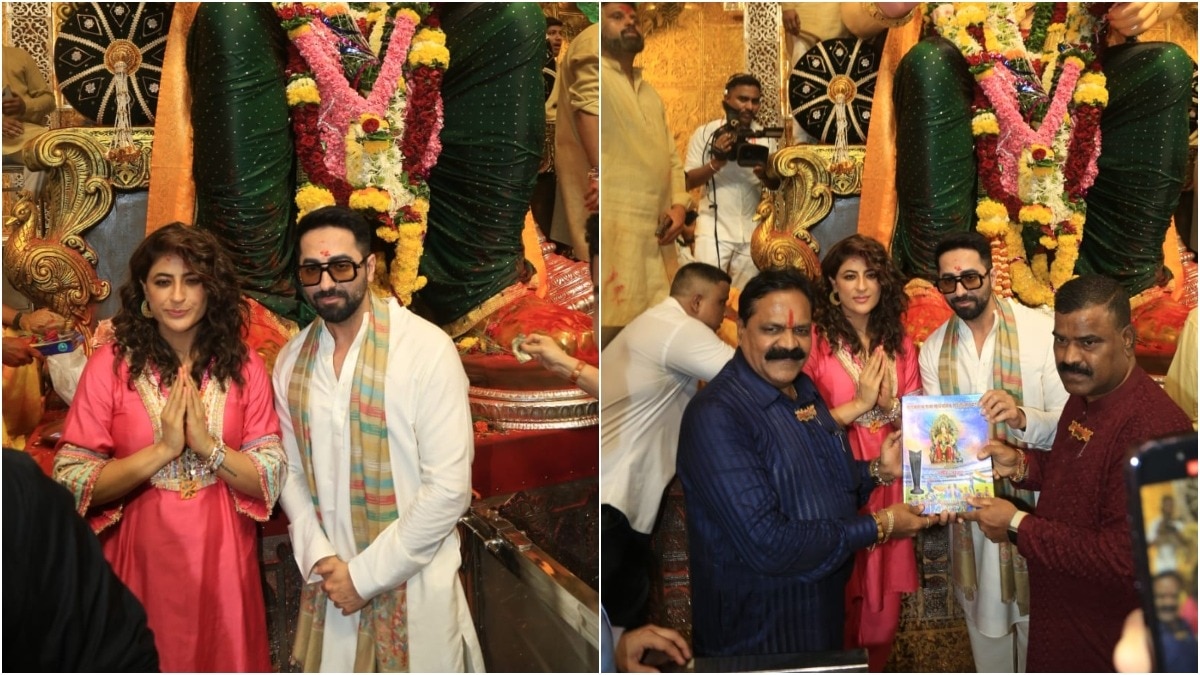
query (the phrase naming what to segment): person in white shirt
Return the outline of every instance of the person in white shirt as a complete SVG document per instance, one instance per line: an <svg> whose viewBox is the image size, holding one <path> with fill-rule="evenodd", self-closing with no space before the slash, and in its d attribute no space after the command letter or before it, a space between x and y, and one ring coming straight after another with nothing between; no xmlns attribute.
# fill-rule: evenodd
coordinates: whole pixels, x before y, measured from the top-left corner
<svg viewBox="0 0 1200 675"><path fill-rule="evenodd" d="M370 251L372 228L361 214L337 205L313 211L298 223L298 280L319 317L279 351L274 373L276 405L289 466L280 501L290 520L289 531L297 563L307 583L301 594L301 619L292 656L308 671L423 672L474 671L483 669L481 652L459 577L460 557L456 523L469 506L473 441L467 379L454 345L443 331L398 304L394 298L380 299L368 291L378 261Z"/></svg>
<svg viewBox="0 0 1200 675"><path fill-rule="evenodd" d="M677 444L683 412L696 391L698 381L712 379L733 356L734 349L714 334L723 320L730 291L730 276L723 271L703 263L690 263L681 267L672 283L670 296L635 318L602 352L600 415L604 422L601 428L601 599L614 625L630 628L640 625L649 589L649 543L664 489L675 474Z"/></svg>
<svg viewBox="0 0 1200 675"><path fill-rule="evenodd" d="M1053 443L1060 413L1068 397L1056 368L1053 350L1053 317L994 294L990 244L984 236L972 231L945 236L936 247L938 279L934 282L955 314L931 334L920 349L919 363L925 395L981 394L980 407L993 428L994 436L1018 447L1048 450ZM965 612L977 672L1024 672L1028 639L1028 573L1015 545L989 542L974 523L959 522L951 528L952 573L955 593ZM1033 504L1035 493L1010 491L1012 496ZM1007 481L997 481L997 494L1009 488ZM1018 645L1014 664L1013 632Z"/></svg>
<svg viewBox="0 0 1200 675"><path fill-rule="evenodd" d="M697 128L689 141L684 169L687 190L704 187L695 227L695 238L692 259L713 265L729 273L734 287L741 289L758 271L750 256L750 238L755 226L753 218L761 199L763 186L773 190L779 188L779 179L768 176L765 163L741 167L732 155L739 129L763 130L755 119L761 104L761 84L752 74L740 73L732 76L725 85L722 106L726 114ZM769 153L776 150L776 140L768 138L749 138L749 143L766 147Z"/></svg>

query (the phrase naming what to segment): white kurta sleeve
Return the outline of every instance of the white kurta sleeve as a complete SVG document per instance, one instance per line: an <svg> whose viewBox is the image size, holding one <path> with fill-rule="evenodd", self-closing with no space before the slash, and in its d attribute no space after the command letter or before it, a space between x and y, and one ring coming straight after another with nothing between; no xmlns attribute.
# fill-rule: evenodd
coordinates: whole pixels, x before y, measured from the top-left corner
<svg viewBox="0 0 1200 675"><path fill-rule="evenodd" d="M1019 440L1033 447L1049 450L1053 444L1062 410L1068 397L1057 369L1052 345L1047 343L1041 351L1045 356L1036 373L1022 373L1022 381L1025 387L1029 387L1028 381L1033 379L1041 390L1042 407L1038 408L1026 405L1022 407L1026 415L1026 427L1024 431L1014 430L1014 436ZM1045 337L1038 339L1039 344L1046 343Z"/></svg>
<svg viewBox="0 0 1200 675"><path fill-rule="evenodd" d="M666 344L665 365L668 369L683 373L698 380L709 381L714 378L733 356L735 350L721 339L710 329L698 320L686 321Z"/></svg>
<svg viewBox="0 0 1200 675"><path fill-rule="evenodd" d="M947 325L943 324L940 328L931 333L919 350L918 360L923 391L924 395L937 396L942 394L938 372L938 355Z"/></svg>
<svg viewBox="0 0 1200 675"><path fill-rule="evenodd" d="M685 171L690 171L699 167L707 162L707 157L705 152L709 135L705 133L709 125L705 124L697 128L691 136L687 147L686 160L684 164Z"/></svg>
<svg viewBox="0 0 1200 675"><path fill-rule="evenodd" d="M400 517L383 531L370 546L349 562L350 575L356 590L365 600L408 580L429 564L471 502L471 468L474 439L468 400L468 382L459 357L451 341L444 336L420 362L422 370L415 382L415 418L405 421L398 404L388 403L389 426L394 423L410 423L414 428L419 459L420 484L415 498L406 505L400 503ZM398 361L388 367L408 367Z"/></svg>
<svg viewBox="0 0 1200 675"><path fill-rule="evenodd" d="M310 583L321 581L321 576L312 573L313 566L323 558L337 554L321 526L308 485L303 462L300 457L291 415L288 407L287 392L295 358L285 358L286 348L277 359L273 380L276 410L280 421L281 439L287 458L287 471L279 500L289 520L289 533L295 558L302 576Z"/></svg>

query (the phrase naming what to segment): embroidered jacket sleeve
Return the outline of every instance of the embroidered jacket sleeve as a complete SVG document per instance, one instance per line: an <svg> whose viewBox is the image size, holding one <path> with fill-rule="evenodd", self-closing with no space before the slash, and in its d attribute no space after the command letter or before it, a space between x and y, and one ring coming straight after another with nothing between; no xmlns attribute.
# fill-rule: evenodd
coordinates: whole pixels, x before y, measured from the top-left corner
<svg viewBox="0 0 1200 675"><path fill-rule="evenodd" d="M284 482L278 499L289 520L289 535L298 567L309 584L322 581L321 575L312 574L312 569L320 559L330 556L336 556L337 552L325 533L316 509L296 440L295 420L291 417L288 402L288 388L301 339L303 332L281 350L276 362L274 376L275 406L279 421L280 434L285 456Z"/></svg>
<svg viewBox="0 0 1200 675"><path fill-rule="evenodd" d="M415 419L407 421L415 426L420 468L420 485L416 497L402 511L400 518L384 529L372 544L349 562L350 574L356 589L365 600L408 580L428 565L456 526L458 520L469 506L471 497L471 467L474 449L474 439L468 400L468 381L453 343L444 336L423 361L426 369L419 381Z"/></svg>
<svg viewBox="0 0 1200 675"><path fill-rule="evenodd" d="M241 447L236 450L246 455L254 466L259 478L262 497L250 496L228 486L238 512L260 522L268 520L280 493L288 463L281 443L279 421L275 408L270 380L261 357L250 349L249 359L242 369L245 385L241 393L241 404L244 408L240 412L243 428L239 435L242 440Z"/></svg>
<svg viewBox="0 0 1200 675"><path fill-rule="evenodd" d="M712 397L693 401L685 413L679 446L679 467L688 501L697 500L715 521L707 526L718 529L723 539L730 542L738 559L755 571L765 575L790 574L808 582L822 579L838 569L853 552L874 542L876 535L875 521L868 516L802 519L790 517L782 507L780 498L772 484L772 467L765 462L762 448L756 446L755 434L748 430L749 421L743 413ZM853 470L868 481L866 463L856 461ZM803 497L814 504L830 497L813 492ZM856 496L859 505L865 501L867 490ZM694 525L694 519L689 515L689 530Z"/></svg>
<svg viewBox="0 0 1200 675"><path fill-rule="evenodd" d="M96 533L117 522L123 512L123 499L92 508L93 489L104 466L112 460L115 447L113 436L113 421L127 370L122 364L119 374L112 371L115 360L112 344L96 352L88 361L80 378L75 395L67 415L61 439L58 444L54 467L54 479L69 489L74 497L77 510L85 518Z"/></svg>

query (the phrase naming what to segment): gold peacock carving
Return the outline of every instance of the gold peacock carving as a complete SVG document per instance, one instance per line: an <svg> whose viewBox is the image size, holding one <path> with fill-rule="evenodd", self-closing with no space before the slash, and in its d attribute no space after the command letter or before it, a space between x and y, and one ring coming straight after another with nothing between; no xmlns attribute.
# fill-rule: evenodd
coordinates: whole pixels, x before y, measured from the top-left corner
<svg viewBox="0 0 1200 675"><path fill-rule="evenodd" d="M46 307L70 319L90 342L94 304L107 298L112 290L109 282L100 279L96 271L97 255L82 235L106 216L114 204L114 188L137 189L147 186L152 130L136 129L134 135L139 154L130 162L112 164L106 157L112 129L71 128L51 131L30 142L23 150L23 160L31 170L45 171L47 177L42 196L42 218L34 197L27 192L22 194L3 224L10 236L3 250L3 263L14 286L37 305Z"/></svg>

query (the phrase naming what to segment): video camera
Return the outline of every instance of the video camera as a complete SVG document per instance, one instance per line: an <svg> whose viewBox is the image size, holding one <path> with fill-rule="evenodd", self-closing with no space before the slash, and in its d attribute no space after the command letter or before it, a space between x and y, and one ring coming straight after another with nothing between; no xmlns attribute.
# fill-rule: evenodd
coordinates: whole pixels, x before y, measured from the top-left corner
<svg viewBox="0 0 1200 675"><path fill-rule="evenodd" d="M734 160L739 166L750 167L762 164L766 164L770 153L766 146L750 143L751 139L760 138L781 138L783 134L783 127L771 127L755 130L749 125L740 124L738 119L734 117L721 127L716 130L713 135L714 139L724 134L732 133L736 135L735 141L729 152L725 153L714 150L711 155L716 159L725 161Z"/></svg>

